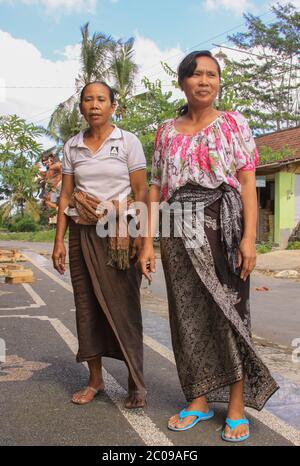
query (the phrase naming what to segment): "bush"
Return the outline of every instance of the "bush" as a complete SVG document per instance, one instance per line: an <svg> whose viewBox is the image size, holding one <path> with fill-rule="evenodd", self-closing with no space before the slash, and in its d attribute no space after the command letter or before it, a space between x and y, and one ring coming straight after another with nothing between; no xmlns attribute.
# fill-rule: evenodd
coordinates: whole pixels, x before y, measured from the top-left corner
<svg viewBox="0 0 300 466"><path fill-rule="evenodd" d="M40 226L29 216L25 216L23 217L19 217L15 218L15 220L9 227L9 231L14 232L35 232L39 230Z"/></svg>
<svg viewBox="0 0 300 466"><path fill-rule="evenodd" d="M290 242L287 247L286 249L289 250L295 250L300 249L300 241L293 241L295 242Z"/></svg>
<svg viewBox="0 0 300 466"><path fill-rule="evenodd" d="M272 251L272 245L269 243L263 243L265 244L260 244L256 245L256 250L257 254L261 254L268 253Z"/></svg>

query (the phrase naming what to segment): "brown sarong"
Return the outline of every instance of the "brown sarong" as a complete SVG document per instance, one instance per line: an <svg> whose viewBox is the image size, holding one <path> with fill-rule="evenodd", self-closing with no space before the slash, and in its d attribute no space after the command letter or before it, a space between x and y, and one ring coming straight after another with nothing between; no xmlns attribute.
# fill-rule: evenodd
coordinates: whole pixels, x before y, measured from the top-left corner
<svg viewBox="0 0 300 466"><path fill-rule="evenodd" d="M241 202L238 193L227 185L214 190L191 184L187 184L175 192L169 203L176 201L182 205L187 202L204 202L204 235L201 247L187 248L183 237L175 237L174 232L174 217L171 215L171 237L161 237L161 257L167 286L172 343L180 382L187 401L205 395L210 402L229 402L230 385L245 377L244 392L244 404L260 411L266 402L279 387L258 354L252 339L251 330L249 291L250 277L244 282L233 265L239 238L242 234Z"/></svg>
<svg viewBox="0 0 300 466"><path fill-rule="evenodd" d="M143 371L143 334L140 298L141 273L136 264L136 260L130 260L130 268L126 270L119 270L107 265L107 238L102 238L97 235L95 225L80 225L70 219L69 226L69 250L70 270L76 308L76 319L79 348L76 358L77 362L88 361L98 356L109 357L125 361L126 364L139 393L143 394L145 390Z"/></svg>

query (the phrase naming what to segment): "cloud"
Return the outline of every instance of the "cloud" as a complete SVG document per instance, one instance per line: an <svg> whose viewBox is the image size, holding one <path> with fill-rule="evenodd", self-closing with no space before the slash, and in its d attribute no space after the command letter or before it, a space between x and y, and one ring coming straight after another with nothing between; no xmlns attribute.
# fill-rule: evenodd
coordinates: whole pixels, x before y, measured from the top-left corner
<svg viewBox="0 0 300 466"><path fill-rule="evenodd" d="M6 32L0 30L0 51L1 61L0 84L0 115L15 113L21 117L42 125L47 125L50 115L59 103L65 100L75 92L74 79L78 75L80 67L78 45L65 47L62 53L63 58L55 61L45 59L34 45L25 40L16 39ZM7 89L2 89L4 84Z"/></svg>
<svg viewBox="0 0 300 466"><path fill-rule="evenodd" d="M0 0L0 3L16 4L21 3L28 5L40 5L45 7L47 13L51 13L56 12L59 10L63 10L68 13L79 13L83 11L87 13L95 13L96 9L97 0Z"/></svg>
<svg viewBox="0 0 300 466"><path fill-rule="evenodd" d="M140 81L146 76L153 82L157 79L160 79L162 83L162 89L165 91L175 90L170 86L172 79L169 75L165 73L161 66L160 62L167 62L172 69L176 70L181 58L184 56L184 52L181 50L179 45L173 48L161 50L154 41L143 37L136 33L135 36L136 37L134 49L135 49L135 60L139 67L139 73L136 82L136 93L142 92L144 88ZM179 98L183 96L180 90L174 92L174 97Z"/></svg>
<svg viewBox="0 0 300 466"><path fill-rule="evenodd" d="M75 79L80 71L80 44L68 45L61 51L56 51L60 58L54 61L44 58L36 46L26 40L14 38L9 32L0 31L0 52L1 60L0 83L0 114L16 114L25 119L41 125L47 126L51 114L57 105L72 95L75 91ZM135 59L140 68L136 81L136 94L145 90L140 80L147 75L151 81L161 79L164 91L174 90L170 87L171 79L162 69L159 61L166 61L175 70L184 53L179 46L173 48L161 50L154 41L137 35L135 45ZM182 96L181 91L175 91L174 97L178 98ZM48 142L48 147L52 144Z"/></svg>
<svg viewBox="0 0 300 466"><path fill-rule="evenodd" d="M241 15L243 13L253 9L254 5L248 0L205 0L204 3L204 8L208 11L214 11L223 9L228 10L233 12L237 15Z"/></svg>

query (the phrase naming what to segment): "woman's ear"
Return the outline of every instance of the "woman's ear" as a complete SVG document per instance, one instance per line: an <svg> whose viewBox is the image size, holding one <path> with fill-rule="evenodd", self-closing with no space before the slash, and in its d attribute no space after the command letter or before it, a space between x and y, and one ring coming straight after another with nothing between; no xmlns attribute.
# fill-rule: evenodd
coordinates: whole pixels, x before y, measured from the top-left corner
<svg viewBox="0 0 300 466"><path fill-rule="evenodd" d="M79 104L79 109L81 114L83 115L81 101Z"/></svg>

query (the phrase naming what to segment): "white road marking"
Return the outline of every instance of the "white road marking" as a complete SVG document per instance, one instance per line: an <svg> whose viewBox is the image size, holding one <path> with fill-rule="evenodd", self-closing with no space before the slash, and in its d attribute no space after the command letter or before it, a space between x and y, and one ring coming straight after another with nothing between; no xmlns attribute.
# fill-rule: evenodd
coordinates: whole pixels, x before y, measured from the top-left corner
<svg viewBox="0 0 300 466"><path fill-rule="evenodd" d="M40 306L46 306L46 304L38 294L33 289L29 284L24 283L23 286L25 290L29 293L35 303Z"/></svg>
<svg viewBox="0 0 300 466"><path fill-rule="evenodd" d="M142 409L136 410L128 410L123 407L123 401L126 395L126 392L122 386L118 383L116 379L103 368L103 377L106 387L105 392L112 401L117 407L121 413L147 446L173 446L173 444L159 428L153 422ZM46 316L12 315L5 315L0 317L5 318L22 318L37 319L50 322L51 324L59 335L64 341L72 352L76 355L78 346L78 340L66 326L57 318L50 318ZM88 368L87 364L84 363L85 367Z"/></svg>
<svg viewBox="0 0 300 466"><path fill-rule="evenodd" d="M274 431L294 444L300 446L300 433L299 431L265 409L259 412L251 408L245 408L245 411L264 424L270 429ZM144 334L144 341L146 345L175 365L175 363L173 352L168 348L150 337ZM44 273L67 290L73 293L72 286L65 283L43 267L38 264L32 259L30 257L26 256L32 263Z"/></svg>
<svg viewBox="0 0 300 466"><path fill-rule="evenodd" d="M49 271L45 268L37 263L36 261L25 254L23 254L26 259L50 278L68 291L72 292L73 294L73 290L72 286L67 283L63 281L59 278L53 273Z"/></svg>
<svg viewBox="0 0 300 466"><path fill-rule="evenodd" d="M23 283L22 285L31 297L34 302L35 303L26 306L8 307L4 308L0 308L0 311L7 311L11 310L12 311L30 309L39 308L42 306L46 306L46 304L42 299L33 289L29 284Z"/></svg>

